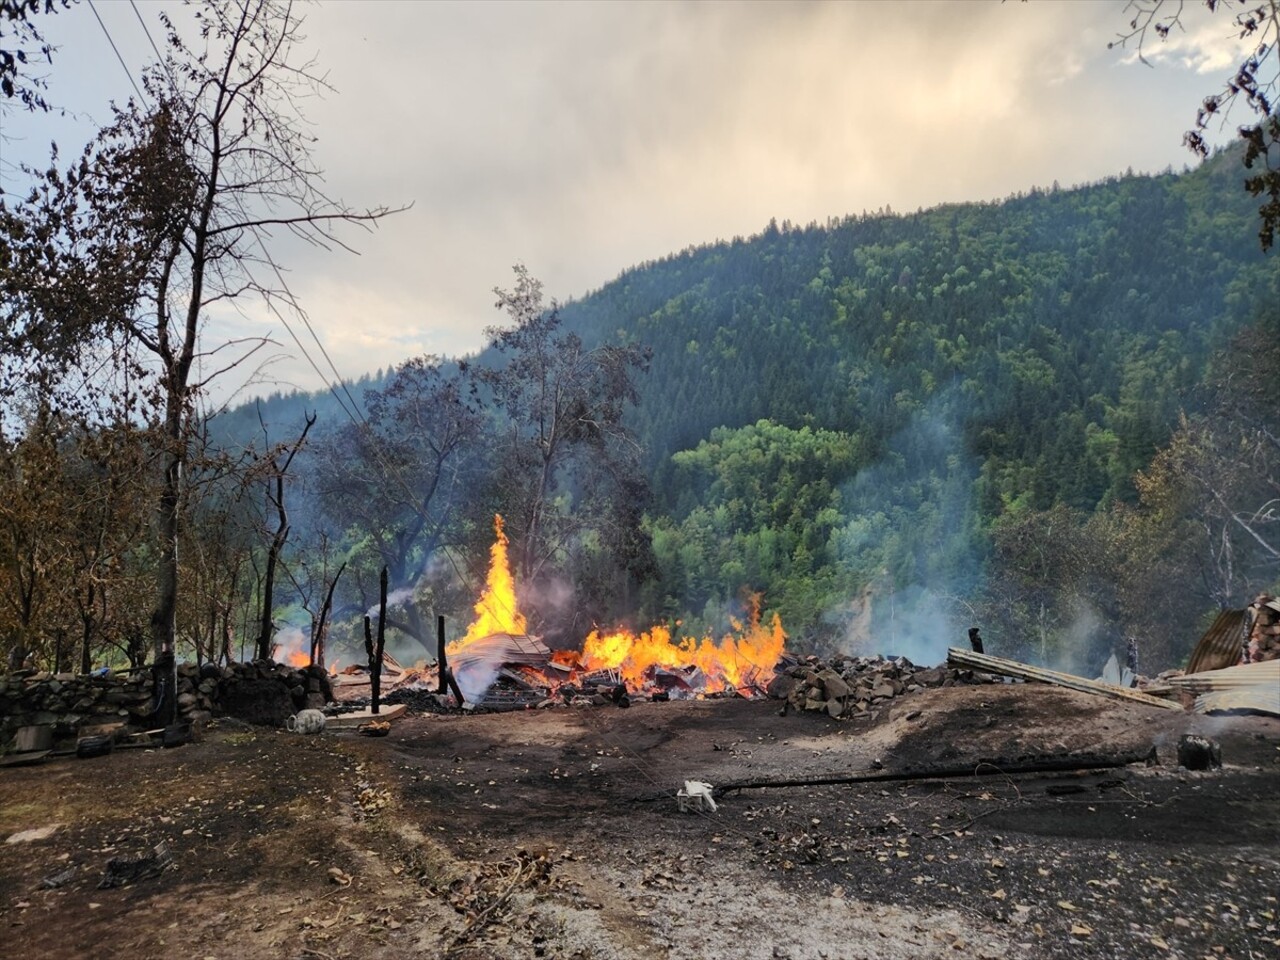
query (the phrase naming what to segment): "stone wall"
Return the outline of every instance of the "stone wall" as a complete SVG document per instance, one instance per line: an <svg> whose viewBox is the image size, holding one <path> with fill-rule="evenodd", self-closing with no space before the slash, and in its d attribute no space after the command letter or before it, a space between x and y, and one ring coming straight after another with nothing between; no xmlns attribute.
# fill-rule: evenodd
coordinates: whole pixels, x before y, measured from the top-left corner
<svg viewBox="0 0 1280 960"><path fill-rule="evenodd" d="M133 674L108 677L22 672L0 677L0 751L10 750L17 729L24 726L50 726L56 743L66 744L93 728L123 723L128 731L156 728L152 677L149 669ZM255 724L282 726L289 715L308 707L323 707L333 696L325 671L313 667L297 668L264 660L227 666L186 664L178 665L178 707L181 720L200 727L216 716L233 716Z"/></svg>

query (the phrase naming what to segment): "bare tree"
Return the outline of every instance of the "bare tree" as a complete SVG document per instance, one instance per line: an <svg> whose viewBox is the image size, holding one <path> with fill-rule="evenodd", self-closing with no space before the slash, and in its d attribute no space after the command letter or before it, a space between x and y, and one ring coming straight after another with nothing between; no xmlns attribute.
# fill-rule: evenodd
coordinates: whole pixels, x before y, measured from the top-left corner
<svg viewBox="0 0 1280 960"><path fill-rule="evenodd" d="M327 89L313 62L297 61L300 19L289 0L202 0L194 10L202 47L193 49L165 14L168 56L143 76L151 107L129 102L69 171L44 171L28 198L9 207L0 203L0 234L9 241L0 264L0 345L9 359L30 357L48 389L85 357L96 354L101 337L123 344L129 372L156 385L150 408L162 429L164 478L157 519L159 548L157 604L150 628L156 652L175 644L180 506L198 399L210 380L242 364L263 342L211 341L205 327L211 311L254 294L274 309L298 309L266 247L270 229L283 229L319 247L349 249L334 232L341 224L371 225L392 211L385 207L354 209L326 195L309 150L313 139L299 109L303 98Z"/></svg>
<svg viewBox="0 0 1280 960"><path fill-rule="evenodd" d="M274 451L267 457L271 472L266 482L268 509L275 512L277 525L268 548L262 588L262 608L261 623L257 645L257 657L261 660L270 659L271 641L274 634L272 619L276 572L290 529L285 503L285 479L294 458L305 442L307 435L316 422L316 414L305 415L305 424L298 438L281 451ZM264 436L267 429L263 423Z"/></svg>

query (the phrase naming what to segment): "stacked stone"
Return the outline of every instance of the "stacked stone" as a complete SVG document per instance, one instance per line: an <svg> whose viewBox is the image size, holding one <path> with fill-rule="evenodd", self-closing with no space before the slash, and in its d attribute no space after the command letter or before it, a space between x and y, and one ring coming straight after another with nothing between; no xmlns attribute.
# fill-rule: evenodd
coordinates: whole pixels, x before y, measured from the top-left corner
<svg viewBox="0 0 1280 960"><path fill-rule="evenodd" d="M1246 654L1247 662L1260 662L1280 659L1280 603L1267 594L1257 597L1251 607L1253 617L1248 638Z"/></svg>
<svg viewBox="0 0 1280 960"><path fill-rule="evenodd" d="M9 747L19 726L49 726L56 741L76 738L91 728L122 724L128 729L140 730L156 725L153 681L150 669L122 676L79 676L72 674L24 673L0 677L0 753ZM257 724L283 726L289 716L304 708L321 708L333 698L327 673L316 667L298 668L265 660L227 666L184 664L178 666L177 706L180 720L200 727L216 716L229 715Z"/></svg>
<svg viewBox="0 0 1280 960"><path fill-rule="evenodd" d="M0 748L11 741L17 728L25 726L50 726L57 739L76 736L81 729L117 723L138 723L150 713L153 707L149 673L141 673L123 677L79 676L67 673L53 674L42 672L0 676Z"/></svg>
<svg viewBox="0 0 1280 960"><path fill-rule="evenodd" d="M202 724L216 715L232 716L250 723L282 727L289 716L303 709L321 709L334 698L327 672L315 666L298 668L268 660L244 663L234 663L227 666L182 664L178 669L178 706L184 720Z"/></svg>
<svg viewBox="0 0 1280 960"><path fill-rule="evenodd" d="M833 717L853 717L861 715L900 696L929 688L994 682L993 678L973 671L952 669L944 665L928 668L918 667L905 657L849 657L839 656L826 661L813 657L780 669L766 691L770 698L783 700L796 709L814 712L823 711Z"/></svg>

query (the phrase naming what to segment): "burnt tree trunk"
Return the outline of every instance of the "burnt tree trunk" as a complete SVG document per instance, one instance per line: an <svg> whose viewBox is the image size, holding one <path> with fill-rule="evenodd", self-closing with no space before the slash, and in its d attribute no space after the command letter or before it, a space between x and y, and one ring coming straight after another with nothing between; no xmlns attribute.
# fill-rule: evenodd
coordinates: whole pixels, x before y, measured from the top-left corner
<svg viewBox="0 0 1280 960"><path fill-rule="evenodd" d="M437 643L438 695L445 695L452 692L460 708L465 702L461 690L447 663L445 633L445 619L443 615L439 615L437 619Z"/></svg>
<svg viewBox="0 0 1280 960"><path fill-rule="evenodd" d="M437 693L441 695L446 694L446 678L448 669L446 655L445 620L444 615L437 615L437 652L438 686Z"/></svg>
<svg viewBox="0 0 1280 960"><path fill-rule="evenodd" d="M345 561L340 567L329 587L312 638L310 653L311 663L324 669L325 665L325 642L328 618L331 611L333 596L338 582L346 566Z"/></svg>
<svg viewBox="0 0 1280 960"><path fill-rule="evenodd" d="M384 565L380 579L380 598L379 617L376 646L372 632L370 619L367 615L364 619L366 651L369 661L371 688L371 712L376 716L380 711L380 685L385 644L385 625L388 589L388 570Z"/></svg>
<svg viewBox="0 0 1280 960"><path fill-rule="evenodd" d="M283 465L279 466L267 483L269 505L274 506L278 520L277 527L268 550L262 590L262 611L257 653L257 659L266 660L271 657L271 642L274 631L272 621L273 596L275 576L280 557L288 537L289 526L284 497L284 479L294 457L305 441L307 434L316 421L317 414L306 415L304 429L289 449ZM273 482L275 493L271 494Z"/></svg>

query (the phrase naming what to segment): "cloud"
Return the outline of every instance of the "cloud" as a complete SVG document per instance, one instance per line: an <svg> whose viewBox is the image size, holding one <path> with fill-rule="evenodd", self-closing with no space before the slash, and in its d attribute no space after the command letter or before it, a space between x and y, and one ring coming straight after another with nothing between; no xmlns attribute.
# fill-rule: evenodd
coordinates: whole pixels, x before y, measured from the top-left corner
<svg viewBox="0 0 1280 960"><path fill-rule="evenodd" d="M1105 48L1124 20L1113 5L1049 2L1031 4L963 3L430 3L332 3L306 9L307 52L314 53L338 93L305 103L328 192L356 207L413 204L369 233L343 233L362 255L322 252L279 238L272 250L344 376L391 365L416 352L456 354L479 349L485 327L501 321L491 290L509 284L511 264L522 261L561 300L598 288L627 267L689 246L759 232L771 217L801 223L890 206L899 211L946 202L992 199L1059 179L1064 185L1188 160L1180 139L1200 101L1213 38L1194 34L1158 70L1125 68L1123 56ZM56 92L77 88L76 111L105 117L105 96L127 97L130 86L94 21L75 8L47 22L64 51L55 61ZM274 366L275 376L310 388L321 384L277 320L253 304L227 329L272 331L294 359ZM139 66L148 48L130 8L105 4L104 19L126 58ZM6 116L6 133L40 145L57 118Z"/></svg>

